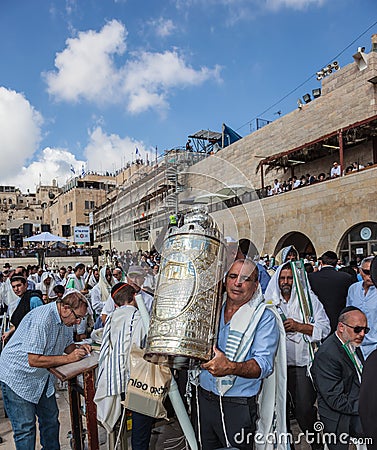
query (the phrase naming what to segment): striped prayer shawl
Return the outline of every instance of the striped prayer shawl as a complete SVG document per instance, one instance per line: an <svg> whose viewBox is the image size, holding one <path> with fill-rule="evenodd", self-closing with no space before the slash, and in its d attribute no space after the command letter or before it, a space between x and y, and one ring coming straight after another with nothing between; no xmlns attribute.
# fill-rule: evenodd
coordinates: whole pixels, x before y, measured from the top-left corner
<svg viewBox="0 0 377 450"><path fill-rule="evenodd" d="M125 310L117 310L108 316L104 330L99 359L99 367L97 381L97 387L94 400L97 406L97 417L108 432L112 431L114 426L120 415L121 411L120 394L127 391L127 384L130 376L129 367L129 354L133 337L133 332L135 317L138 312L137 308L130 312L131 317L126 318L128 306Z"/></svg>
<svg viewBox="0 0 377 450"><path fill-rule="evenodd" d="M111 339L112 323L112 316L110 315L105 325L100 353L99 360L99 364L100 370L98 376L98 382L104 375L106 380L106 389L107 395L118 395L126 390L129 377L128 361L133 322L137 310L135 310L132 317L130 326L126 320L121 325L116 341L113 343Z"/></svg>

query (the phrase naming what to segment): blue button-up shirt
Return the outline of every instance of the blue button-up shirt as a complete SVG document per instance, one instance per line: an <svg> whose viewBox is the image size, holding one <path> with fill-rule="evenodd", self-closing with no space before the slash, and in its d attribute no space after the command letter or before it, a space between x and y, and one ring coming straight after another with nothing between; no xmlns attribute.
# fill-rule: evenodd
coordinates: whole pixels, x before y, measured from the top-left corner
<svg viewBox="0 0 377 450"><path fill-rule="evenodd" d="M368 327L370 327L370 331L364 338L361 349L365 358L367 358L372 351L377 348L377 290L375 286L369 287L366 296L363 287L363 281L361 281L351 285L348 291L347 302L347 306L354 306L363 311L367 318Z"/></svg>
<svg viewBox="0 0 377 450"><path fill-rule="evenodd" d="M6 384L20 397L32 403L37 404L47 383L47 398L54 394L54 376L45 368L30 367L28 361L28 353L47 356L56 355L62 355L67 347L73 343L73 329L64 325L58 313L57 304L53 302L34 309L25 316L9 342L4 348L0 356L0 380Z"/></svg>
<svg viewBox="0 0 377 450"><path fill-rule="evenodd" d="M252 378L236 377L233 385L225 394L225 396L240 397L248 397L255 396L259 391L262 380L271 374L273 370L273 363L279 340L279 331L274 314L266 308L257 326L254 338L246 357L245 361L253 359L257 362L261 370L260 378L256 379ZM217 348L225 353L226 344L230 328L230 321L225 324L224 319L224 307L222 308L220 319ZM202 370L199 377L201 387L218 395L219 395L216 385L216 378L206 370Z"/></svg>

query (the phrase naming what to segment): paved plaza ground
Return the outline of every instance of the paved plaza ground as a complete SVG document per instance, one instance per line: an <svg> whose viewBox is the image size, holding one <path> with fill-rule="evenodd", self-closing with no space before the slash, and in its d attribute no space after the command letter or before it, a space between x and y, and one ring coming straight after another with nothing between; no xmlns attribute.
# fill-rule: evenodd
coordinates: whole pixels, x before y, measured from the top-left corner
<svg viewBox="0 0 377 450"><path fill-rule="evenodd" d="M173 419L166 421L160 421L154 429L152 435L150 446L150 450L181 450L185 449L185 443L181 429L177 421ZM70 422L69 404L67 390L58 392L59 397L57 400L60 413L59 418L61 426L60 431L60 438L61 450L71 450L70 439L69 433L71 428ZM3 442L0 446L0 450L15 450L15 446L13 440L11 426L9 420L5 418L2 400L0 390L0 432ZM99 427L100 450L107 450L108 448L106 431L101 427ZM300 444L295 446L295 450L311 450L309 445L301 442ZM299 432L296 422L294 420L292 425L294 436ZM38 444L36 448L40 448ZM39 444L39 439L36 443Z"/></svg>
<svg viewBox="0 0 377 450"><path fill-rule="evenodd" d="M150 445L150 450L167 450L171 448L178 450L185 448L183 434L179 425L176 420L170 420L168 421L161 421L157 423L152 434ZM70 439L70 432L71 428L70 421L70 413L68 395L67 389L63 391L58 391L58 395L57 402L59 407L60 433L60 440L61 450L71 450ZM14 443L12 429L9 420L5 417L2 399L0 389L0 435L4 441L0 445L0 450L16 450ZM107 438L107 432L101 427L99 427L99 432L100 450L104 450L108 449ZM37 448L40 448L38 434L37 432ZM84 420L84 428L85 426L85 418Z"/></svg>

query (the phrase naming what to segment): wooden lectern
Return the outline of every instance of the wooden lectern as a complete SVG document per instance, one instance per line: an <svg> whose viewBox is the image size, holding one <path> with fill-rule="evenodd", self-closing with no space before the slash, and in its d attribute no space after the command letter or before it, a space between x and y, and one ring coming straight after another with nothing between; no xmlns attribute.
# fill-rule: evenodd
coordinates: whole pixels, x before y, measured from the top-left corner
<svg viewBox="0 0 377 450"><path fill-rule="evenodd" d="M57 378L63 382L68 381L68 389L70 408L70 415L72 431L72 448L75 450L84 450L84 442L82 418L80 408L81 404L80 399L81 394L84 398L86 413L86 418L88 445L88 450L99 450L99 445L97 421L97 410L94 402L95 388L95 370L98 366L98 353L92 352L90 355L77 362L64 365L49 369ZM83 387L78 381L78 376L83 375Z"/></svg>

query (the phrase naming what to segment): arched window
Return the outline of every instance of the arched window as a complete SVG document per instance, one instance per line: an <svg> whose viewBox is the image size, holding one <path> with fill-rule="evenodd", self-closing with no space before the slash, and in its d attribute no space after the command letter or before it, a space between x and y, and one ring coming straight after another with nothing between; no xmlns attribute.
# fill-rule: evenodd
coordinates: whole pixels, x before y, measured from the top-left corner
<svg viewBox="0 0 377 450"><path fill-rule="evenodd" d="M360 261L365 257L373 254L377 254L377 222L363 222L354 226L347 231L342 238L339 245L339 253L343 261L347 264L352 260L356 261Z"/></svg>

